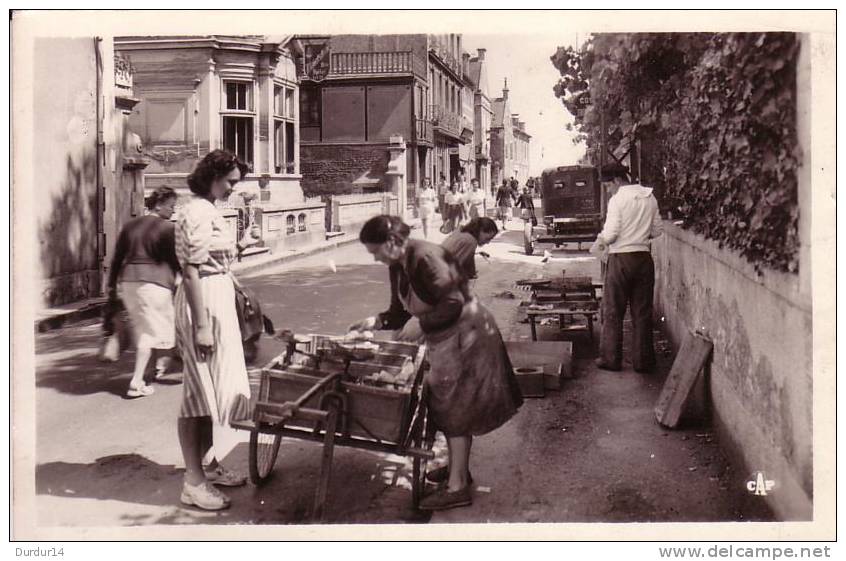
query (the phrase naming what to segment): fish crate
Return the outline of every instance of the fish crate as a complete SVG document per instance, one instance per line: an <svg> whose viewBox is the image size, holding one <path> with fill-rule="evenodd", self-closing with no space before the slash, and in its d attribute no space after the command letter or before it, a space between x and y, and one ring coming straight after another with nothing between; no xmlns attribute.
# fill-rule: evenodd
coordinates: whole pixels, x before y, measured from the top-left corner
<svg viewBox="0 0 846 561"><path fill-rule="evenodd" d="M312 356L297 364L284 365L276 359L263 369L257 402L279 405L295 402L324 377L331 374L346 372L338 391L343 395L344 405L338 432L346 435L379 441L398 442L406 434L417 398L415 390L422 381L425 346L412 344L374 340L380 347L372 359L347 361L333 356L327 345L331 337L315 335L303 345L305 352L315 355L327 351L317 362ZM383 371L395 376L400 373L403 364L410 359L414 372L404 384L373 382L366 377ZM294 416L284 425L311 430L318 428L313 421ZM301 406L320 410L322 397L332 389L328 388L317 393Z"/></svg>

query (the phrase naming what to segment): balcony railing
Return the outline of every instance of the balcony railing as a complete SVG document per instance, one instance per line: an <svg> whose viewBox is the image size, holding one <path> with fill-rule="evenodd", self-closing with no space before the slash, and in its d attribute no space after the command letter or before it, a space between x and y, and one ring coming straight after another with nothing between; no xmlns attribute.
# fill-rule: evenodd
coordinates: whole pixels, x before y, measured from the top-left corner
<svg viewBox="0 0 846 561"><path fill-rule="evenodd" d="M462 129L462 119L460 115L452 112L439 105L429 105L429 114L436 130L440 130L457 137L460 136Z"/></svg>
<svg viewBox="0 0 846 561"><path fill-rule="evenodd" d="M463 74L461 62L455 57L451 53L447 46L440 42L436 35L430 35L430 50L448 67L454 72L460 76Z"/></svg>
<svg viewBox="0 0 846 561"><path fill-rule="evenodd" d="M409 74L413 72L413 53L409 51L400 51L396 52L370 52L334 53L330 54L330 63L329 76L348 75L395 74Z"/></svg>

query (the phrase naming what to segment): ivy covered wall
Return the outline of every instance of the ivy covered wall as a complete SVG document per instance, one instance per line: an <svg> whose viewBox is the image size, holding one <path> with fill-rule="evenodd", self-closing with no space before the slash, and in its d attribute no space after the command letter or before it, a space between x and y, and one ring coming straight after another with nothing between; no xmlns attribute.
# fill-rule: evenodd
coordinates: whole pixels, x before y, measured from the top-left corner
<svg viewBox="0 0 846 561"><path fill-rule="evenodd" d="M587 144L592 161L597 164L604 116L606 148L638 141L649 149L642 151L643 182L656 188L663 211L672 211L688 228L738 252L755 267L796 273L799 261L797 175L801 159L796 130L796 66L799 49L799 38L793 33L645 33L637 34L596 34L579 50L561 47L550 59L562 76L553 89L574 117L580 140Z"/></svg>

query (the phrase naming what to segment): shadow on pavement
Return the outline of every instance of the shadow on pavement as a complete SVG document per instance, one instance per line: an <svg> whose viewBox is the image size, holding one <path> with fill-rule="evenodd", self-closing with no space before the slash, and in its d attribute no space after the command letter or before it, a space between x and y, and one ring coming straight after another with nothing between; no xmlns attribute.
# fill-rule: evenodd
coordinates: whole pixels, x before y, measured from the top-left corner
<svg viewBox="0 0 846 561"><path fill-rule="evenodd" d="M113 500L152 505L171 505L178 496L182 470L172 465L161 465L137 454L120 454L98 458L92 464L82 464L63 462L54 462L37 465L35 471L36 494L73 498L92 498L102 500Z"/></svg>
<svg viewBox="0 0 846 561"><path fill-rule="evenodd" d="M320 445L285 439L272 477L259 487L249 484L241 487L222 489L232 500L231 508L218 512L209 512L179 504L183 468L158 464L138 454L124 454L102 457L89 464L54 462L36 466L36 495L130 503L142 508L122 507L118 516L124 525L182 524L312 524L311 514L319 470L322 449ZM410 464L403 458L385 454L340 448L336 450L324 523L427 523L431 515L412 509L410 485ZM228 467L247 472L248 445L243 442L234 448L221 462Z"/></svg>

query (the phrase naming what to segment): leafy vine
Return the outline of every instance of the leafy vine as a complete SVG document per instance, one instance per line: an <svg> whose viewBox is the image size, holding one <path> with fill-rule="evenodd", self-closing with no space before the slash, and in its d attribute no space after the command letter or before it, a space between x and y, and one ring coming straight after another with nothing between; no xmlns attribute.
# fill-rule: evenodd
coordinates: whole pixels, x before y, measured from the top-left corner
<svg viewBox="0 0 846 561"><path fill-rule="evenodd" d="M583 48L560 47L550 59L562 76L553 91L575 118L575 128L586 145L589 161L597 163L603 112L606 125L606 143L613 148L628 139L638 139L642 147L642 182L655 186L662 208L684 219L684 226L739 252L755 266L795 272L798 268L798 170L802 158L796 132L796 67L799 49L798 37L793 33L645 34L597 34Z"/></svg>

